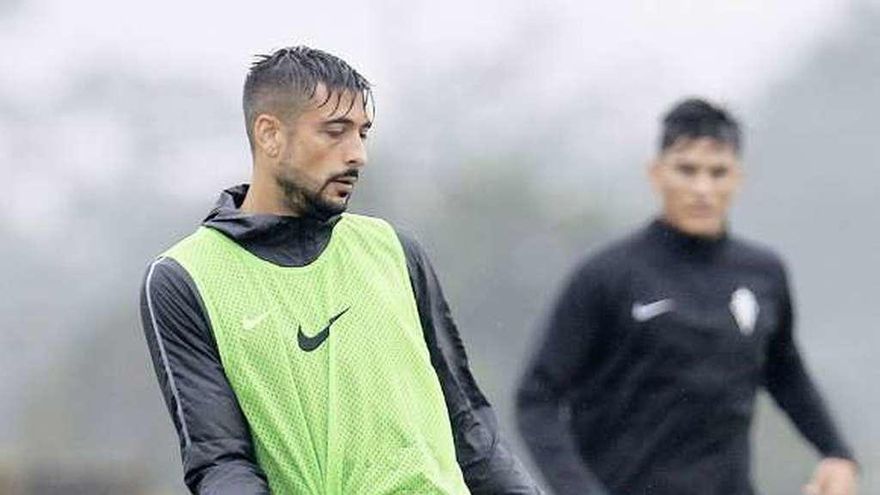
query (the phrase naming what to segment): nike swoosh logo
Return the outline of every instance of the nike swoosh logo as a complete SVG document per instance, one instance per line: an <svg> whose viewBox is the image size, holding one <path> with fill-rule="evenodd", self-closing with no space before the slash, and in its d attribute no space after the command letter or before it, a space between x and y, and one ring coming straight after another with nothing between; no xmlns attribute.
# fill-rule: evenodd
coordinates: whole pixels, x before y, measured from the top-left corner
<svg viewBox="0 0 880 495"><path fill-rule="evenodd" d="M351 307L345 309L335 316L329 319L328 324L319 332L313 336L310 337L305 335L302 330L301 324L298 329L298 344L301 349L306 352L311 352L318 348L329 336L330 329L334 322L347 312Z"/></svg>
<svg viewBox="0 0 880 495"><path fill-rule="evenodd" d="M269 316L269 312L267 311L262 314L258 316L250 318L246 318L242 320L242 326L245 331L249 331L254 329L261 323Z"/></svg>
<svg viewBox="0 0 880 495"><path fill-rule="evenodd" d="M639 303L634 303L632 307L632 318L639 322L644 322L654 318L670 311L673 309L674 305L672 300L667 298L645 304Z"/></svg>

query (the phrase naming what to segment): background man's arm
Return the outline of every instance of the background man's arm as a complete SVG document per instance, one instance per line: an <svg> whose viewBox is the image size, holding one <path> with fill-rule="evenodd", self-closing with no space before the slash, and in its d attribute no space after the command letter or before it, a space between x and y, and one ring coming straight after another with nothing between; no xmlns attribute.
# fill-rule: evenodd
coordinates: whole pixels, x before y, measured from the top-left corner
<svg viewBox="0 0 880 495"><path fill-rule="evenodd" d="M823 456L852 459L853 455L835 426L831 416L818 390L806 369L793 336L794 317L791 299L784 273L783 274L783 292L780 303L780 317L779 326L769 345L765 375L766 386L771 395L792 420L799 430L817 449Z"/></svg>
<svg viewBox="0 0 880 495"><path fill-rule="evenodd" d="M585 379L584 368L590 358L589 351L593 345L601 320L603 299L600 275L596 267L585 265L574 274L557 301L544 334L544 341L521 382L517 397L517 413L519 430L547 482L558 495L600 495L608 492L586 465L579 452L567 415L568 395L573 385L580 379Z"/></svg>
<svg viewBox="0 0 880 495"><path fill-rule="evenodd" d="M398 234L404 251L421 322L432 363L440 381L451 421L457 458L469 490L475 495L529 495L542 493L501 437L493 410L477 385L470 371L464 347L435 273L427 257L419 245L410 237Z"/></svg>
<svg viewBox="0 0 880 495"><path fill-rule="evenodd" d="M804 364L793 336L794 320L794 311L786 275L784 269L780 268L782 294L780 298L780 315L779 326L769 345L765 375L765 384L770 394L791 419L798 429L816 448L825 460L819 464L809 489L809 493L824 494L855 494L856 465L852 451L839 432L821 395Z"/></svg>
<svg viewBox="0 0 880 495"><path fill-rule="evenodd" d="M206 313L194 284L184 269L171 258L160 258L151 265L144 280L141 293L141 317L147 343L161 390L179 437L185 482L193 494L228 495L269 495L265 476L255 461L249 428L224 372Z"/></svg>

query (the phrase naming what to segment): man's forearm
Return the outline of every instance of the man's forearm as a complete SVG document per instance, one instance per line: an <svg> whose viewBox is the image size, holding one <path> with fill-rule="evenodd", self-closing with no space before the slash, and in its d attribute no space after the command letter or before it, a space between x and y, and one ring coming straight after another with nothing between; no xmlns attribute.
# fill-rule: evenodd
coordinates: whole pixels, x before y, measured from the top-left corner
<svg viewBox="0 0 880 495"><path fill-rule="evenodd" d="M560 403L552 398L546 396L546 389L533 377L527 377L521 387L517 396L517 422L520 433L531 453L532 458L543 474L545 479L557 495L608 495L607 491L602 484L586 465L579 454L568 423L562 419Z"/></svg>
<svg viewBox="0 0 880 495"><path fill-rule="evenodd" d="M823 457L832 457L854 460L852 451L843 439L836 427L826 404L813 381L809 375L796 351L792 350L793 354L785 356L782 361L771 368L767 383L769 392L801 432L817 449Z"/></svg>
<svg viewBox="0 0 880 495"><path fill-rule="evenodd" d="M268 485L264 475L251 460L243 459L224 459L220 463L192 473L187 478L187 486L194 495L269 495Z"/></svg>
<svg viewBox="0 0 880 495"><path fill-rule="evenodd" d="M471 373L463 344L435 273L426 255L414 240L406 236L399 236L405 255L426 344L443 392L450 418L458 462L466 484L473 495L538 495L540 491L532 478L502 440L494 413Z"/></svg>
<svg viewBox="0 0 880 495"><path fill-rule="evenodd" d="M473 495L537 495L541 493L530 475L503 439L496 436L491 448L482 457L462 466L465 479L469 489ZM474 411L481 421L487 428L488 432L496 432L498 428L493 411L487 406Z"/></svg>
<svg viewBox="0 0 880 495"><path fill-rule="evenodd" d="M769 345L764 379L767 389L783 410L787 413L799 430L817 449L825 457L833 457L853 459L853 454L836 427L829 410L804 363L794 337L794 316L793 305L784 272L782 272L782 280L783 292L779 302L781 310L777 333L773 337Z"/></svg>

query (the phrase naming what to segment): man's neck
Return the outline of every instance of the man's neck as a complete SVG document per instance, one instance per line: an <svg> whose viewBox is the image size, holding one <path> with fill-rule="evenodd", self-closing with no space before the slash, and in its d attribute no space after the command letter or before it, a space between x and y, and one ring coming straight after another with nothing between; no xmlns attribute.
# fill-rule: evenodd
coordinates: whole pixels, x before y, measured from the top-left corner
<svg viewBox="0 0 880 495"><path fill-rule="evenodd" d="M290 216L297 217L301 216L298 212L291 210L289 206L282 200L283 194L279 186L270 179L263 178L253 173L250 185L243 201L239 209L243 212L249 214L267 214L281 216Z"/></svg>
<svg viewBox="0 0 880 495"><path fill-rule="evenodd" d="M679 235L701 241L710 242L719 241L727 236L727 232L726 221L719 230L710 232L691 232L687 230L682 226L673 221L666 214L661 214L658 219L669 229L675 232Z"/></svg>

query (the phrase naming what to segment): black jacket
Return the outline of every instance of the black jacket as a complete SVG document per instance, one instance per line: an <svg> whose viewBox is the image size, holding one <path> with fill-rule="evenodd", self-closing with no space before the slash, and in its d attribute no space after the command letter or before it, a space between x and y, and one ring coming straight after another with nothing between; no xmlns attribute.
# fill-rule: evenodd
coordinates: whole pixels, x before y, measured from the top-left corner
<svg viewBox="0 0 880 495"><path fill-rule="evenodd" d="M253 495L269 493L265 477L255 460L248 426L224 372L206 311L191 278L181 266L170 258L160 258L151 264L144 279L141 297L141 314L145 335L162 392L180 439L185 481L192 493L216 495ZM424 252L411 237L397 234L403 247L426 343L444 395L451 422L457 459L468 487L475 494L536 494L538 489L499 435L495 414L471 375L463 345L435 274ZM268 215L247 215L238 210L248 186L239 186L225 191L203 224L224 234L258 257L282 266L304 266L316 259L326 246L338 217L326 221Z"/></svg>
<svg viewBox="0 0 880 495"><path fill-rule="evenodd" d="M804 366L793 337L793 311L785 271L779 259L767 250L731 237L705 241L681 233L658 221L585 261L570 278L553 311L539 349L519 388L517 403L519 429L549 483L558 494L671 495L751 495L749 434L757 388L764 386L801 431L824 456L851 458L852 454L836 430L822 400Z"/></svg>

